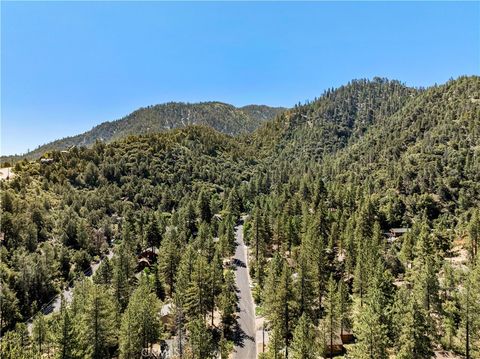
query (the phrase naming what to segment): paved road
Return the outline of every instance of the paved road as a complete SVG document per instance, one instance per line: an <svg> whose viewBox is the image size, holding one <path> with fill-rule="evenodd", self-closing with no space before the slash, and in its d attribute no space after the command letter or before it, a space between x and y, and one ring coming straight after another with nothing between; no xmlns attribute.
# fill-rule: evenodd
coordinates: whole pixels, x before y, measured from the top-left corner
<svg viewBox="0 0 480 359"><path fill-rule="evenodd" d="M236 241L237 245L234 257L234 262L236 267L235 276L238 290L239 304L238 323L239 327L238 340L234 348L234 358L243 359L255 359L257 356L255 338L256 334L255 321L255 313L249 278L247 258L247 249L244 243L243 236L243 224L236 226Z"/></svg>

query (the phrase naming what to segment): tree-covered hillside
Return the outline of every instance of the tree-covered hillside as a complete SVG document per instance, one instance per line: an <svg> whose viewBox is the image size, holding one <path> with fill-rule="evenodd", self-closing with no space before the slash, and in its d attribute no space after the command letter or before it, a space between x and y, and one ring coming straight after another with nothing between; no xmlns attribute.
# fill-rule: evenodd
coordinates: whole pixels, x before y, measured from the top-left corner
<svg viewBox="0 0 480 359"><path fill-rule="evenodd" d="M131 339L129 329L119 337L114 328L125 325L136 325L126 320L136 320L138 307L133 308L134 297L142 305L142 293L149 292L154 284L156 294L147 306L155 311L157 301L182 301L186 316L180 330L186 330L186 325L204 325L199 319L216 308L234 308L222 319L229 324L235 309L234 298L221 299L231 291L231 275L222 271L222 258L231 252L233 227L241 210L238 192L249 179L255 160L236 139L203 126L192 126L168 132L128 138L111 144L97 142L90 148L74 148L67 153L53 152L48 162L22 160L13 168L17 175L10 181L2 181L1 303L2 307L1 329L8 332L1 341L2 358L36 357L53 347L79 358L87 357L104 358L120 350L122 357L132 357L139 354L143 347L129 345L125 341ZM47 313L52 299L68 285L75 286L73 304L50 317L47 325L38 311ZM199 271L221 270L214 284L206 277L200 282L195 281L190 267L182 280L178 268L184 266L199 266ZM151 343L168 336L167 328L162 329L156 318L158 313L150 312L149 323L142 322L137 325L150 325L157 331L141 341ZM160 248L161 255L158 261L150 262L147 269L140 273L138 255L149 252L153 247ZM77 301L83 296L97 300L103 311L90 318L86 313L93 309ZM25 322L34 315L31 344L19 344L17 335L25 335ZM99 258L104 258L91 286L84 285L84 276ZM88 338L92 330L107 336L97 348ZM206 286L216 294L207 301L206 294L194 294L197 285ZM100 320L98 327L90 328L91 320ZM113 246L115 254L111 260L106 255ZM212 342L207 344L209 353L215 349ZM194 301L198 298L203 304L199 308ZM212 240L217 236L221 238L217 245Z"/></svg>
<svg viewBox="0 0 480 359"><path fill-rule="evenodd" d="M420 91L408 89L395 82L378 81L353 83L314 102L287 112L258 131L255 144L266 145L260 139L272 134L274 141L267 141L266 163L260 166L252 183L257 183L263 195L257 196L247 228L247 237L252 248L252 276L256 284L255 297L270 326L270 342L266 358L289 356L296 358L345 354L352 358L429 358L444 350L474 358L480 356L480 267L478 253L480 222L479 167L480 81L478 77L463 77L443 85ZM358 111L362 106L355 100L380 85L386 106L372 107L373 116ZM331 117L321 107L331 103L329 96L340 100ZM353 339L340 336L343 331L355 335ZM355 87L354 96L340 96Z"/></svg>
<svg viewBox="0 0 480 359"><path fill-rule="evenodd" d="M231 259L236 247L234 229L240 217L245 214L244 235L249 248L248 262L257 314L256 328L265 328L267 341L258 346L260 358L393 358L404 359L431 358L442 353L451 357L480 359L480 258L477 251L480 239L480 77L464 77L427 89L414 89L388 79L358 80L326 92L316 100L290 109L246 136L232 137L205 126L189 126L171 131L127 137L110 143L97 142L88 148L76 147L68 151L51 151L45 161L18 161L13 169L15 178L0 183L2 195L0 270L3 337L0 346L2 358L56 357L61 358L137 358L142 350L160 343L174 348L178 358L223 358L249 340L238 321L235 268L248 265ZM37 313L69 284L74 286L73 297L50 316ZM269 110L251 106L242 110L257 121L274 114ZM83 274L101 258L101 264L91 280Z"/></svg>
<svg viewBox="0 0 480 359"><path fill-rule="evenodd" d="M422 91L410 88L397 81L392 81L380 78L375 78L371 80L354 80L348 84L335 89L329 89L319 98L309 103L297 105L293 108L284 112L273 121L267 122L256 131L253 135L255 145L269 154L269 150L273 157L297 162L302 162L306 160L318 160L325 154L332 153L363 136L367 129L372 125L392 115L398 111L411 99Z"/></svg>
<svg viewBox="0 0 480 359"><path fill-rule="evenodd" d="M373 190L395 189L399 194L407 196L422 195L432 195L441 210L447 210L454 214L460 214L472 207L480 196L480 79L476 77L465 77L429 89L411 101L393 116L373 125L363 139L330 158L326 163L333 162L324 172L329 177L352 183L370 182Z"/></svg>
<svg viewBox="0 0 480 359"><path fill-rule="evenodd" d="M129 135L138 135L169 130L190 125L206 125L226 134L232 135L245 134L254 131L261 123L272 119L284 109L271 107L263 105L251 105L239 108L220 102L205 102L192 104L188 103L172 102L169 103L141 108L125 117L115 121L105 122L82 134L57 140L41 146L24 156L31 159L40 157L45 152L55 150L64 150L74 146L89 146L98 141L107 142L125 137ZM4 156L2 161L9 161L22 158L22 156Z"/></svg>

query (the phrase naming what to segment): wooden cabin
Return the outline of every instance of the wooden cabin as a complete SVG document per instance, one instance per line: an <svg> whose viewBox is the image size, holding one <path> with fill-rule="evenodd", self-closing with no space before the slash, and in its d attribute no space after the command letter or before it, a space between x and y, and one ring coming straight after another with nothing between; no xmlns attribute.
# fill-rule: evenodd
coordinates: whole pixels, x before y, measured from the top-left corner
<svg viewBox="0 0 480 359"><path fill-rule="evenodd" d="M174 308L172 303L165 303L162 307L160 311L160 319L163 324L165 328L171 332L174 332L175 328L175 317Z"/></svg>
<svg viewBox="0 0 480 359"><path fill-rule="evenodd" d="M339 356L345 354L346 350L344 345L348 344L353 343L355 339L353 334L351 330L347 329L343 329L342 333L336 333L333 338L333 342L330 346L330 340L328 337L325 347L324 356L329 358L331 354L334 356Z"/></svg>
<svg viewBox="0 0 480 359"><path fill-rule="evenodd" d="M342 333L340 335L341 340L343 345L353 343L354 341L354 336L351 330L344 329Z"/></svg>
<svg viewBox="0 0 480 359"><path fill-rule="evenodd" d="M341 336L338 334L333 337L333 341L331 345L329 337L325 346L324 355L326 357L330 357L331 355L336 356L344 354L345 350Z"/></svg>
<svg viewBox="0 0 480 359"><path fill-rule="evenodd" d="M137 257L138 261L137 262L137 271L141 271L146 268L151 268L151 267L156 261L159 253L158 248L154 247L151 247L139 253Z"/></svg>

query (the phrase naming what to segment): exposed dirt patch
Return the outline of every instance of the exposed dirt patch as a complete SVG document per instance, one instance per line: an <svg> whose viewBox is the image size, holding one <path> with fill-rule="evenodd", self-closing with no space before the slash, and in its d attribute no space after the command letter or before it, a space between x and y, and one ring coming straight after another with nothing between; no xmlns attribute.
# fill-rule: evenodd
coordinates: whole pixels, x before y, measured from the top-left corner
<svg viewBox="0 0 480 359"><path fill-rule="evenodd" d="M454 353L441 350L438 350L434 352L435 354L435 358L438 359L463 359L466 357L458 355Z"/></svg>
<svg viewBox="0 0 480 359"><path fill-rule="evenodd" d="M453 254L449 257L445 258L446 261L450 262L451 265L455 268L461 268L465 267L467 262L468 262L468 251L461 245L458 244L453 247L451 253Z"/></svg>
<svg viewBox="0 0 480 359"><path fill-rule="evenodd" d="M4 180L8 180L13 178L15 175L12 171L12 167L6 167L4 168L0 168L0 179Z"/></svg>

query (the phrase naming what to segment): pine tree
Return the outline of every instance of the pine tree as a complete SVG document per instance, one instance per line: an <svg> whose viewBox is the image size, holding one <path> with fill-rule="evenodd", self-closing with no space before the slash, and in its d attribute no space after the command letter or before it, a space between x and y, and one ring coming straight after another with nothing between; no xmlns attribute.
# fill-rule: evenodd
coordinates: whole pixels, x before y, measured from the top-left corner
<svg viewBox="0 0 480 359"><path fill-rule="evenodd" d="M378 222L375 222L372 231L365 228L366 225L361 218L357 224L355 234L357 243L356 254L356 265L354 273L354 283L353 287L354 291L360 298L360 306L363 307L364 297L367 293L369 286L369 280L373 274L373 268L375 268L375 262L382 254L380 248L382 245L381 231ZM371 237L366 237L368 235Z"/></svg>
<svg viewBox="0 0 480 359"><path fill-rule="evenodd" d="M119 306L119 312L122 312L127 306L129 297L133 288L133 283L135 279L136 260L131 247L128 241L124 239L121 244L117 247L113 261L113 269L112 284L115 298Z"/></svg>
<svg viewBox="0 0 480 359"><path fill-rule="evenodd" d="M194 271L196 259L198 255L198 252L196 252L191 244L187 245L183 254L181 258L176 278L176 290L174 296L178 301L182 307L186 304L187 300L188 293L188 289L192 280L192 275Z"/></svg>
<svg viewBox="0 0 480 359"><path fill-rule="evenodd" d="M402 236L402 246L401 251L399 256L403 261L404 262L408 264L409 263L413 260L414 256L414 242L413 238L414 234L412 233L413 229L412 231L408 232Z"/></svg>
<svg viewBox="0 0 480 359"><path fill-rule="evenodd" d="M147 223L144 236L144 241L146 245L147 248L159 247L162 239L162 235L160 230L156 219L155 216L151 216L148 223Z"/></svg>
<svg viewBox="0 0 480 359"><path fill-rule="evenodd" d="M397 359L417 359L430 358L433 356L432 343L430 335L431 330L426 312L417 302L413 296L409 295L405 297L400 295L397 298L402 301L396 306L403 309L398 317L399 323L399 335L397 341L397 348L398 350ZM406 299L407 302L402 302Z"/></svg>
<svg viewBox="0 0 480 359"><path fill-rule="evenodd" d="M0 358L5 359L28 359L35 358L39 356L38 354L23 338L24 335L17 330L13 331L8 331L4 333L0 342Z"/></svg>
<svg viewBox="0 0 480 359"><path fill-rule="evenodd" d="M175 287L175 283L177 267L180 261L180 253L181 247L179 243L176 239L176 231L170 230L167 235L160 248L160 251L158 268L162 281L167 284L168 290L168 295L172 298Z"/></svg>
<svg viewBox="0 0 480 359"><path fill-rule="evenodd" d="M345 265L345 269L346 273L353 275L356 265L356 250L354 233L355 223L355 217L351 216L347 221L345 230L343 233L343 238L342 242L344 243Z"/></svg>
<svg viewBox="0 0 480 359"><path fill-rule="evenodd" d="M100 265L93 278L94 282L98 284L103 284L107 285L111 284L112 279L113 275L113 270L111 262L109 258L105 257Z"/></svg>
<svg viewBox="0 0 480 359"><path fill-rule="evenodd" d="M218 300L218 296L219 296L222 290L223 282L223 267L221 257L216 249L214 256L210 264L210 278L209 282L210 288L210 301L211 321L212 327L214 324L214 312L217 305Z"/></svg>
<svg viewBox="0 0 480 359"><path fill-rule="evenodd" d="M290 338L292 330L292 325L293 315L292 310L293 306L291 302L293 299L293 291L291 285L291 270L287 262L288 261L284 261L282 272L279 283L277 298L278 298L278 310L276 320L279 321L282 329L282 335L284 339L285 347L285 355L288 359L288 351L290 342Z"/></svg>
<svg viewBox="0 0 480 359"><path fill-rule="evenodd" d="M97 185L99 180L99 171L97 167L93 162L89 162L85 168L84 179L85 182L88 186L93 187Z"/></svg>
<svg viewBox="0 0 480 359"><path fill-rule="evenodd" d="M480 209L475 209L470 220L468 227L469 241L471 259L472 258L474 262L478 253L478 248L480 240Z"/></svg>
<svg viewBox="0 0 480 359"><path fill-rule="evenodd" d="M33 322L32 334L32 338L33 346L38 356L43 356L43 353L47 351L48 346L50 338L50 333L47 322L43 314L39 313L35 318Z"/></svg>
<svg viewBox="0 0 480 359"><path fill-rule="evenodd" d="M280 280L283 264L283 260L277 251L269 264L267 274L267 278L265 282L265 287L263 291L263 299L266 316L272 323L275 319L277 311L278 302L277 298L278 292L277 290L279 286Z"/></svg>
<svg viewBox="0 0 480 359"><path fill-rule="evenodd" d="M213 340L211 332L208 329L203 318L200 315L189 322L188 327L190 332L189 341L192 351L194 359L204 359L213 358Z"/></svg>
<svg viewBox="0 0 480 359"><path fill-rule="evenodd" d="M228 359L231 351L231 345L224 336L223 332L222 331L221 337L218 344L220 356L220 359Z"/></svg>
<svg viewBox="0 0 480 359"><path fill-rule="evenodd" d="M315 329L312 323L307 314L303 314L300 318L298 323L294 331L293 336L292 349L293 359L313 359L318 357L319 351L318 345L316 337Z"/></svg>
<svg viewBox="0 0 480 359"><path fill-rule="evenodd" d="M414 267L415 276L414 277L414 288L417 296L424 307L429 313L432 309L432 306L437 307L439 299L438 296L438 291L439 287L436 267L431 256L427 256L420 260L418 262Z"/></svg>
<svg viewBox="0 0 480 359"><path fill-rule="evenodd" d="M234 272L230 270L226 272L225 277L224 283L222 287L222 291L220 295L219 302L220 311L222 316L223 330L224 334L230 327L234 321L237 303L236 287L235 282Z"/></svg>
<svg viewBox="0 0 480 359"><path fill-rule="evenodd" d="M355 294L357 294L360 300L360 306L363 307L364 297L367 290L368 284L367 266L366 259L366 252L365 245L362 243L357 250L357 260L354 273L354 280L353 289Z"/></svg>
<svg viewBox="0 0 480 359"><path fill-rule="evenodd" d="M145 277L141 279L140 284L132 294L130 301L122 317L120 332L120 358L131 359L138 358L141 354L142 348L148 348L151 344L157 340L160 334L160 322L158 317L158 313L160 309L160 303Z"/></svg>
<svg viewBox="0 0 480 359"><path fill-rule="evenodd" d="M470 268L464 283L464 287L461 293L461 316L462 340L465 344L465 355L467 359L474 358L480 354L480 283L480 260L478 257L475 264L473 263Z"/></svg>
<svg viewBox="0 0 480 359"><path fill-rule="evenodd" d="M285 242L285 220L284 216L281 214L275 217L273 228L273 242L272 244L278 249L280 248L281 244Z"/></svg>
<svg viewBox="0 0 480 359"><path fill-rule="evenodd" d="M77 340L78 344L76 355L89 359L102 359L109 356L109 350L116 344L115 327L115 313L113 299L103 285L91 284L85 279L86 287L86 296L83 309L78 315L78 328L77 332L79 336Z"/></svg>
<svg viewBox="0 0 480 359"><path fill-rule="evenodd" d="M210 197L205 189L202 189L199 193L197 201L197 215L201 222L205 222L209 223L211 219L212 215L210 205Z"/></svg>
<svg viewBox="0 0 480 359"><path fill-rule="evenodd" d="M325 287L326 257L324 239L321 237L315 234L317 232L312 228L307 232L305 240L305 251L309 258L308 259L312 269L312 279L314 286L315 294L317 301L317 319L320 318L321 312L322 298L325 292Z"/></svg>
<svg viewBox="0 0 480 359"><path fill-rule="evenodd" d="M378 259L375 271L362 308L357 311L357 316L354 329L357 339L357 343L355 347L355 356L361 358L379 359L388 358L387 349L389 342L387 335L388 331L386 314L388 310L387 302L385 295L382 291L383 266Z"/></svg>
<svg viewBox="0 0 480 359"><path fill-rule="evenodd" d="M253 264L251 268L254 272L253 276L257 281L259 286L263 286L264 275L265 251L267 231L266 220L262 215L258 206L254 211L252 222L251 237L250 244L253 250L254 259Z"/></svg>
<svg viewBox="0 0 480 359"><path fill-rule="evenodd" d="M459 315L456 300L453 298L449 298L444 301L442 306L443 316L443 320L444 336L442 339L442 343L446 349L453 349L453 341L457 333L457 319Z"/></svg>
<svg viewBox="0 0 480 359"><path fill-rule="evenodd" d="M326 296L324 305L325 309L325 317L323 320L324 327L327 335L327 342L330 348L329 352L330 358L333 358L333 346L334 338L338 335L339 321L339 304L337 286L336 282L334 280L332 275L331 275L328 282Z"/></svg>
<svg viewBox="0 0 480 359"><path fill-rule="evenodd" d="M209 271L209 267L206 258L199 254L195 261L193 272L191 274L191 279L186 294L186 310L191 319L199 316L203 317L205 321L207 312L210 306L211 300L210 281L211 279Z"/></svg>
<svg viewBox="0 0 480 359"><path fill-rule="evenodd" d="M298 222L297 221L295 217L289 216L285 216L285 217L287 221L285 225L285 238L287 251L291 253L292 249L292 247L298 245L299 241L298 233L299 231L297 227Z"/></svg>
<svg viewBox="0 0 480 359"><path fill-rule="evenodd" d="M182 207L180 211L179 230L179 234L182 239L182 243L187 243L194 235L197 231L197 227L195 209L192 201L188 201L186 206Z"/></svg>
<svg viewBox="0 0 480 359"><path fill-rule="evenodd" d="M434 255L434 248L428 226L424 224L420 233L420 236L417 243L417 249L416 251L418 254L414 261L413 270L414 291L419 301L427 312L431 311L433 306L437 306L439 300L438 295L439 286L437 272L437 267Z"/></svg>
<svg viewBox="0 0 480 359"><path fill-rule="evenodd" d="M295 282L295 286L296 302L298 306L300 316L305 313L312 317L314 313L312 310L313 309L311 305L315 298L315 290L313 281L313 277L311 267L309 259L309 254L306 249L306 247L302 244L299 255L297 263L297 277Z"/></svg>
<svg viewBox="0 0 480 359"><path fill-rule="evenodd" d="M292 300L294 299L293 292L291 285L291 270L286 260L282 259L278 254L271 260L268 272L268 276L264 293L265 303L265 312L273 331L278 335L278 340L282 339L286 354L288 357L288 349L292 330L293 310L293 305Z"/></svg>
<svg viewBox="0 0 480 359"><path fill-rule="evenodd" d="M194 242L195 246L200 252L207 260L207 263L211 261L213 257L215 249L211 228L209 224L205 222L202 222L199 227L199 230Z"/></svg>
<svg viewBox="0 0 480 359"><path fill-rule="evenodd" d="M58 315L55 319L55 324L54 339L56 350L55 349L56 355L54 356L58 359L75 359L74 352L76 344L75 340L74 325L72 315L70 309L66 307L65 302L62 295L61 302L61 306L60 311Z"/></svg>
<svg viewBox="0 0 480 359"><path fill-rule="evenodd" d="M269 333L269 343L268 347L267 358L278 359L283 358L281 352L284 341L281 332L282 331L279 325L275 323L274 323Z"/></svg>
<svg viewBox="0 0 480 359"><path fill-rule="evenodd" d="M183 358L184 347L185 329L184 305L182 296L177 293L175 293L173 300L174 325L174 326L177 339L178 351L180 358Z"/></svg>
<svg viewBox="0 0 480 359"><path fill-rule="evenodd" d="M345 329L351 328L350 311L351 313L351 300L350 295L348 290L348 286L342 278L339 282L338 289L339 300L340 324L340 334L343 335Z"/></svg>
<svg viewBox="0 0 480 359"><path fill-rule="evenodd" d="M236 187L233 187L231 191L230 191L226 202L226 206L225 208L232 216L237 217L239 216L242 209L241 206L241 202L240 197L238 191Z"/></svg>
<svg viewBox="0 0 480 359"><path fill-rule="evenodd" d="M223 257L229 257L233 255L235 250L235 242L234 223L233 216L229 215L220 223L219 232L219 249Z"/></svg>
<svg viewBox="0 0 480 359"><path fill-rule="evenodd" d="M14 292L7 283L0 279L0 317L0 332L6 327L11 326L17 320L21 317L19 309L19 302Z"/></svg>

